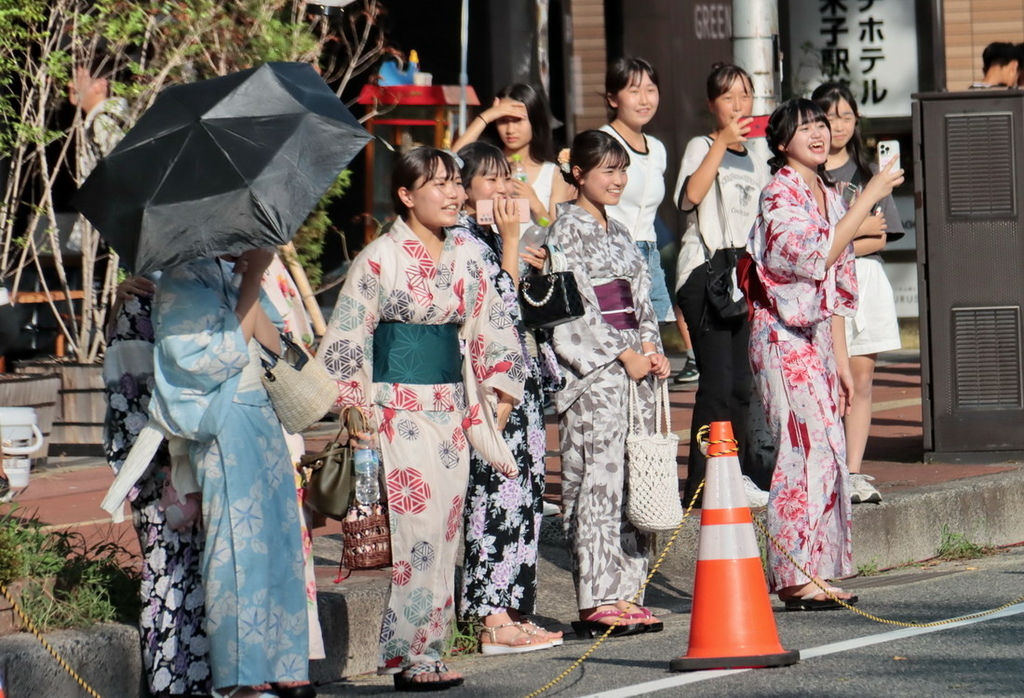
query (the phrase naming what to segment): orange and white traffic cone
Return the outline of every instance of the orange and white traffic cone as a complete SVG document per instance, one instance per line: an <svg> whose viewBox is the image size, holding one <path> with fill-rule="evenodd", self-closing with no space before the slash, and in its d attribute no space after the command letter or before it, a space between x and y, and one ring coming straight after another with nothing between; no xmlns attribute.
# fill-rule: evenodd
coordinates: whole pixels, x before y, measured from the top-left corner
<svg viewBox="0 0 1024 698"><path fill-rule="evenodd" d="M711 424L696 572L694 586L688 654L670 661L671 671L787 666L799 661L799 651L786 651L779 641L748 502L744 491L735 440L730 422L715 422Z"/></svg>

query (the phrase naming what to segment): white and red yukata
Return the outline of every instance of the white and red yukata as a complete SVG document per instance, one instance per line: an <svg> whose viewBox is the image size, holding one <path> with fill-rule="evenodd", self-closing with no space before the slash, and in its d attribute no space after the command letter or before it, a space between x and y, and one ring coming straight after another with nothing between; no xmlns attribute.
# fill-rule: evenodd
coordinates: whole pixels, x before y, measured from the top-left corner
<svg viewBox="0 0 1024 698"><path fill-rule="evenodd" d="M857 286L852 245L843 251L832 267L826 264L837 221L846 213L841 197L819 179L826 201L827 219L819 212L813 192L794 168L783 167L761 193L760 209L747 243L764 296L755 300L750 339L750 353L753 373L778 450L768 501L767 520L770 533L812 574L823 580L852 574L851 513L843 422L839 412L839 383L833 343L832 315L854 316L857 303ZM811 581L772 545L768 546L768 584L773 591Z"/></svg>
<svg viewBox="0 0 1024 698"><path fill-rule="evenodd" d="M393 566L390 594L380 633L378 672L395 674L410 666L440 661L454 612L454 575L469 474L470 444L481 457L503 472L515 471L515 459L498 430L495 414L499 390L521 401L525 372L519 338L512 318L490 280L478 247L449 232L437 263L407 224L398 218L390 230L369 244L352 263L317 355L340 384L340 406L362 406L377 429L390 511Z"/></svg>

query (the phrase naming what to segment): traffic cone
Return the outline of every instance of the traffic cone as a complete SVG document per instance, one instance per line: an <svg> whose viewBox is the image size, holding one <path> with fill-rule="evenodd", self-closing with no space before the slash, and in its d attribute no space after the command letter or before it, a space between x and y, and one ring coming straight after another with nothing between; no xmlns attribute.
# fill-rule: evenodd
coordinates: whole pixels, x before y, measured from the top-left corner
<svg viewBox="0 0 1024 698"><path fill-rule="evenodd" d="M715 422L711 424L696 572L694 586L688 654L670 661L670 670L677 671L736 668L755 668L792 665L799 660L799 651L786 651L779 641L750 511L744 490L736 446L730 422Z"/></svg>

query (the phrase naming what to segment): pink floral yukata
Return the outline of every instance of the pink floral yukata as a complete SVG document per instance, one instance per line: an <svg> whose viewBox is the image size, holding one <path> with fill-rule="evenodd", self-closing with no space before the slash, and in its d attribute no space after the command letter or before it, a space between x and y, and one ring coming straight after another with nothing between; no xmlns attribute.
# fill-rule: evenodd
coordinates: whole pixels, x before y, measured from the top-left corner
<svg viewBox="0 0 1024 698"><path fill-rule="evenodd" d="M841 197L818 180L826 196L827 220L819 213L813 192L793 168L783 167L763 190L758 214L748 244L767 303L755 302L749 343L753 373L778 450L769 496L767 519L770 532L802 566L823 580L852 574L851 516L843 423L839 413L839 385L831 324L833 313L852 318L856 311L857 289L852 246L848 247L831 267L826 266L835 223L846 213ZM769 585L773 591L811 581L772 545L768 545Z"/></svg>
<svg viewBox="0 0 1024 698"><path fill-rule="evenodd" d="M511 317L490 281L478 247L448 233L437 264L404 220L398 218L391 229L369 244L352 263L317 355L340 384L340 405L364 407L377 429L390 509L393 564L391 590L381 629L378 672L396 673L410 666L440 660L454 613L454 575L469 475L470 445L488 462L506 472L516 469L514 458L496 426L497 390L512 395L517 403L523 396L524 366L518 335ZM462 357L436 356L437 363L451 359L461 366L461 381L446 383L392 383L375 381L374 345L381 340L383 322L416 325L457 325ZM411 353L411 347L386 349L391 360Z"/></svg>

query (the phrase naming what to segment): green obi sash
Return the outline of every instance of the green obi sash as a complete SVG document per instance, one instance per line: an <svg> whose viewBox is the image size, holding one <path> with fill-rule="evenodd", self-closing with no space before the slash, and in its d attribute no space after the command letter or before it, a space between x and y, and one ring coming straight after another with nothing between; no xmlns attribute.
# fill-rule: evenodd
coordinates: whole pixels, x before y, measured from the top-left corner
<svg viewBox="0 0 1024 698"><path fill-rule="evenodd" d="M458 325L452 324L432 325L391 322L380 322L377 327L373 339L373 381L378 383L429 384L462 382L461 364L462 360L458 336Z"/></svg>

